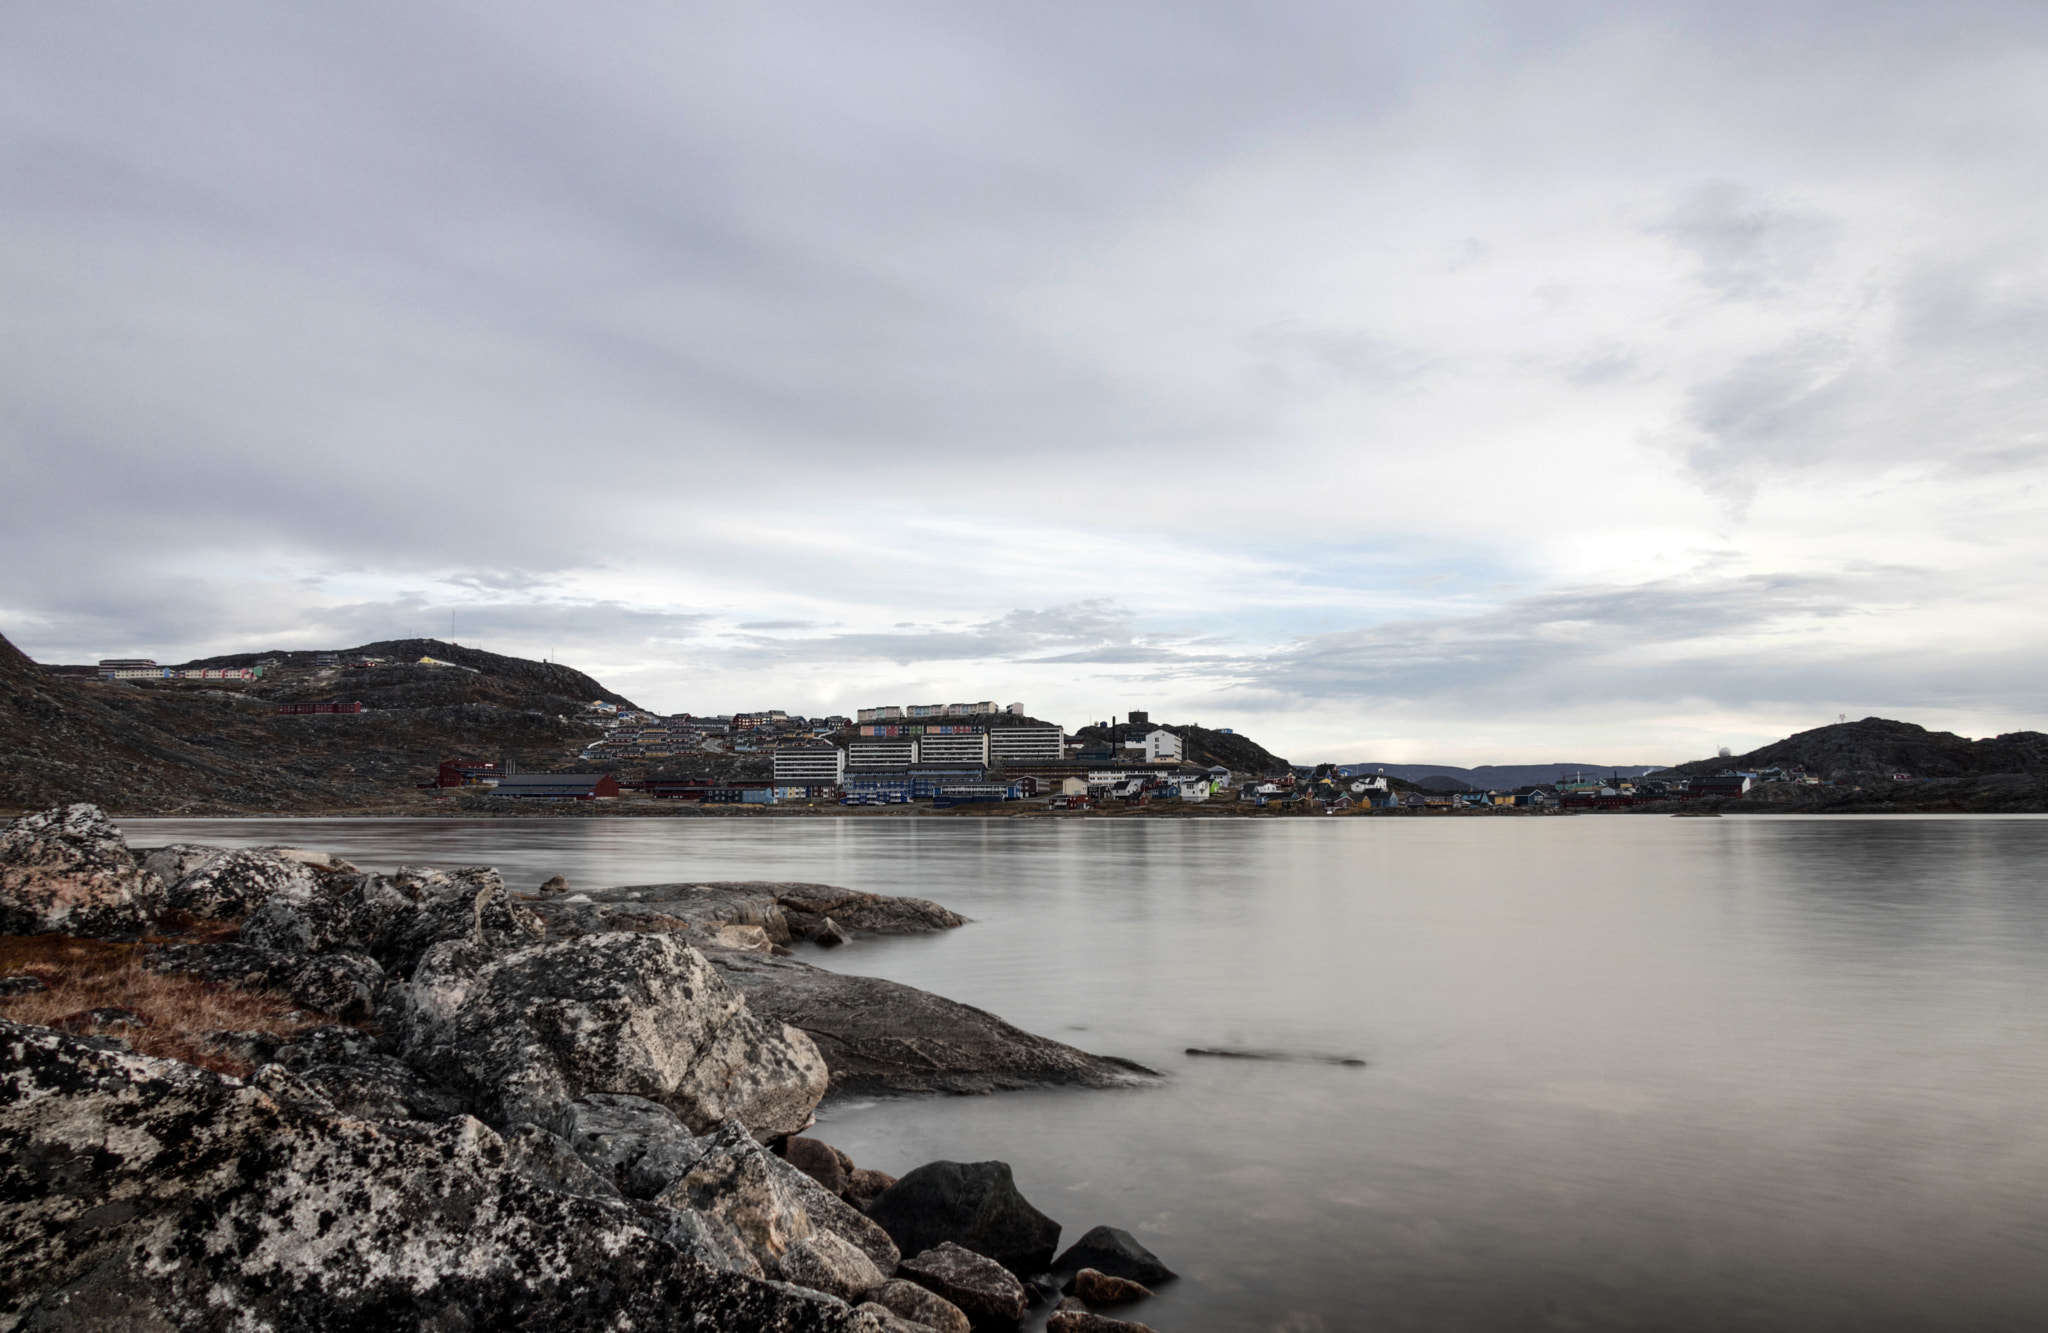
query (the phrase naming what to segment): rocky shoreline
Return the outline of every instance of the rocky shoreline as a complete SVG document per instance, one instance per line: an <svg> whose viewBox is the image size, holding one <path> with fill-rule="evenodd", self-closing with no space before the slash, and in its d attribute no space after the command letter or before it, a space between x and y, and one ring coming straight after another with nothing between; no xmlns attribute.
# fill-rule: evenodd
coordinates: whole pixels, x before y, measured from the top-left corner
<svg viewBox="0 0 2048 1333"><path fill-rule="evenodd" d="M510 892L495 870L365 872L322 852L177 846L137 852L96 807L76 804L15 819L0 838L0 1330L126 1326L189 1329L860 1329L891 1333L1016 1327L1036 1305L1056 1333L1128 1333L1144 1326L1097 1312L1144 1298L1172 1273L1125 1232L1100 1225L1057 1254L1061 1228L1018 1194L1007 1164L933 1162L893 1179L804 1134L828 1092L959 1093L1045 1085L1108 1087L1144 1082L1153 1072L1023 1032L991 1014L898 984L814 968L791 955L792 943L953 929L963 920L937 904L803 884L668 884L577 892L557 879L533 895Z"/></svg>

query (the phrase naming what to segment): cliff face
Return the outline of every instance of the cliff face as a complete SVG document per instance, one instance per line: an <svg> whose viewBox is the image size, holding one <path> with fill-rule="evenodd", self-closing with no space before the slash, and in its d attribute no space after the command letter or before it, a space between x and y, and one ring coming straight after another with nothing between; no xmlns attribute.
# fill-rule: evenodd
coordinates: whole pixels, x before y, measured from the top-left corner
<svg viewBox="0 0 2048 1333"><path fill-rule="evenodd" d="M579 672L420 640L372 646L355 651L459 661L464 653L482 664L476 673L405 665L366 671L315 672L308 653L304 669L288 668L250 686L210 688L201 682L114 683L42 668L0 636L0 784L0 811L16 812L87 800L127 814L206 814L320 812L410 800L413 783L427 779L442 758L513 759L529 769L565 768L596 731L569 711L595 698L619 699ZM359 715L280 716L278 702L360 699L373 710ZM247 666L255 654L208 664Z"/></svg>

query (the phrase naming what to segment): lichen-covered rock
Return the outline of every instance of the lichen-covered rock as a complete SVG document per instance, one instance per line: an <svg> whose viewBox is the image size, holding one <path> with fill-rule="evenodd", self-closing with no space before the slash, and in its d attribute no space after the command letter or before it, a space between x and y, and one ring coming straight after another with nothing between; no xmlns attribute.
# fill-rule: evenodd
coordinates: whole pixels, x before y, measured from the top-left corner
<svg viewBox="0 0 2048 1333"><path fill-rule="evenodd" d="M130 938L147 930L164 904L164 883L136 860L120 831L97 806L80 803L42 811L12 819L0 833L0 934L28 935L57 932L94 937Z"/></svg>
<svg viewBox="0 0 2048 1333"><path fill-rule="evenodd" d="M375 1013L386 988L386 977L376 962L365 955L353 953L333 953L303 960L289 973L284 987L296 1003L319 1012L347 1020L367 1019Z"/></svg>
<svg viewBox="0 0 2048 1333"><path fill-rule="evenodd" d="M628 1093L667 1105L696 1133L735 1118L763 1137L801 1130L826 1089L827 1071L811 1040L793 1028L758 1020L697 952L666 935L618 933L585 937L489 957L474 944L455 940L434 946L420 961L407 994L405 1055L466 1094L485 1117L498 1124L537 1123L558 1130L567 1103L592 1093Z"/></svg>
<svg viewBox="0 0 2048 1333"><path fill-rule="evenodd" d="M874 1333L930 1333L929 1326L904 1319L882 1305L871 1301L862 1303L854 1307L854 1315L869 1321L867 1327Z"/></svg>
<svg viewBox="0 0 2048 1333"><path fill-rule="evenodd" d="M893 1279L865 1295L867 1300L880 1305L902 1319L933 1329L938 1333L971 1333L971 1320L959 1307L937 1293L906 1279Z"/></svg>
<svg viewBox="0 0 2048 1333"><path fill-rule="evenodd" d="M868 1286L875 1286L895 1268L900 1255L885 1233L876 1225L758 1143L738 1121L728 1123L703 1141L703 1155L655 1201L670 1207L690 1209L729 1226L765 1271L774 1272L789 1246L814 1235L832 1233L868 1257L878 1276Z"/></svg>
<svg viewBox="0 0 2048 1333"><path fill-rule="evenodd" d="M1148 1287L1129 1279L1110 1275L1093 1268L1083 1268L1073 1276L1063 1290L1091 1305L1119 1304L1148 1298L1154 1295Z"/></svg>
<svg viewBox="0 0 2048 1333"><path fill-rule="evenodd" d="M583 1161L628 1197L652 1199L702 1157L707 1148L670 1109L643 1097L620 1094L593 1094L568 1102L559 1120L562 1138Z"/></svg>
<svg viewBox="0 0 2048 1333"><path fill-rule="evenodd" d="M1027 1304L1027 1294L1021 1282L1009 1270L991 1259L948 1241L902 1261L900 1272L904 1277L938 1294L977 1322L1014 1323L1021 1319Z"/></svg>
<svg viewBox="0 0 2048 1333"><path fill-rule="evenodd" d="M45 992L48 988L46 983L39 977L31 973L24 972L0 976L0 997L10 997Z"/></svg>
<svg viewBox="0 0 2048 1333"><path fill-rule="evenodd" d="M416 1138L425 1137L441 1122L467 1113L461 1097L427 1080L402 1060L383 1054L365 1054L346 1062L309 1064L296 1071L298 1078L345 1114L376 1123L391 1132Z"/></svg>
<svg viewBox="0 0 2048 1333"><path fill-rule="evenodd" d="M790 1244L778 1258L774 1271L782 1280L834 1295L850 1302L858 1301L864 1293L882 1284L886 1276L868 1256L850 1242L829 1231L814 1230L811 1234Z"/></svg>
<svg viewBox="0 0 2048 1333"><path fill-rule="evenodd" d="M611 1182L591 1169L564 1139L539 1126L525 1123L504 1134L508 1168L532 1181L562 1192L593 1198L619 1198L621 1193Z"/></svg>
<svg viewBox="0 0 2048 1333"><path fill-rule="evenodd" d="M299 860L252 849L221 850L168 887L168 906L204 920L242 920L274 896L309 902L320 890L320 881L311 867Z"/></svg>
<svg viewBox="0 0 2048 1333"><path fill-rule="evenodd" d="M1127 1230L1106 1226L1098 1226L1085 1233L1053 1262L1052 1270L1056 1272L1074 1272L1086 1268L1139 1283L1154 1284L1176 1276L1159 1258L1136 1240Z"/></svg>
<svg viewBox="0 0 2048 1333"><path fill-rule="evenodd" d="M352 936L392 976L409 979L427 950L447 941L467 941L486 954L502 954L537 944L546 938L546 927L540 918L507 892L498 871L484 866L444 872L402 866L393 876L363 875L339 900L348 912Z"/></svg>
<svg viewBox="0 0 2048 1333"><path fill-rule="evenodd" d="M383 1049L377 1037L356 1027L340 1024L331 1024L299 1033L288 1042L275 1047L274 1061L296 1073L317 1065L354 1063Z"/></svg>
<svg viewBox="0 0 2048 1333"><path fill-rule="evenodd" d="M869 1203L865 1212L887 1231L903 1252L915 1254L949 1240L994 1260L1022 1278L1049 1269L1060 1231L1060 1225L1037 1210L1017 1191L1009 1164L998 1161L971 1163L937 1161L914 1169Z"/></svg>
<svg viewBox="0 0 2048 1333"><path fill-rule="evenodd" d="M302 899L276 894L253 911L240 925L239 940L244 944L286 953L317 955L343 949L363 950L365 944L357 935L348 900L324 894Z"/></svg>
<svg viewBox="0 0 2048 1333"><path fill-rule="evenodd" d="M778 1333L850 1333L866 1324L838 1300L720 1270L663 1237L675 1215L543 1186L512 1170L504 1141L469 1118L445 1123L427 1143L399 1140L333 1110L275 1066L246 1083L170 1061L141 1057L42 1029L0 1022L0 1326L82 1333L115 1327L245 1333L363 1329L458 1333L517 1327L565 1333L606 1330L760 1330Z"/></svg>
<svg viewBox="0 0 2048 1333"><path fill-rule="evenodd" d="M227 849L218 846L197 844L172 844L166 846L137 852L145 868L157 876L166 886L176 884Z"/></svg>

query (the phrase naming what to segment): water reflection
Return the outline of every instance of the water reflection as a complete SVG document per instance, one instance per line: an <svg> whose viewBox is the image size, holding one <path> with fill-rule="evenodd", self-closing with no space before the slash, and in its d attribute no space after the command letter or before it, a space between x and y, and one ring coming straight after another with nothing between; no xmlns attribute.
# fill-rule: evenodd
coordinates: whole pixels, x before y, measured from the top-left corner
<svg viewBox="0 0 2048 1333"><path fill-rule="evenodd" d="M863 941L819 961L935 989L1049 1034L1170 1070L1154 1089L828 1106L825 1133L862 1162L896 1172L936 1156L1009 1159L1028 1195L1074 1232L1101 1221L1131 1228L1188 1276L1138 1316L1169 1333L1266 1328L2018 1329L2048 1324L2048 982L2047 819L1673 820L1615 818L1097 823L921 820L133 821L133 841L303 842L371 865L493 863L524 885L560 871L581 886L680 879L791 878L932 897L976 919L943 938ZM1369 1066L1189 1058L1190 1045L1365 1057Z"/></svg>

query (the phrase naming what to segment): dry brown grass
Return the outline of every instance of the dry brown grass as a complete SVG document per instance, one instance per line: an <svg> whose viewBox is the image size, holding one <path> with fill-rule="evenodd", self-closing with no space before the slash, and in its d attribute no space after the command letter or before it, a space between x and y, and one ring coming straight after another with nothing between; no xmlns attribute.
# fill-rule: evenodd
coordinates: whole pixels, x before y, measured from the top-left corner
<svg viewBox="0 0 2048 1333"><path fill-rule="evenodd" d="M0 936L0 976L26 972L40 978L47 991L0 998L0 1017L18 1022L125 1038L138 1053L174 1059L240 1078L253 1069L244 1055L208 1040L209 1034L222 1031L264 1032L284 1039L331 1021L301 1009L279 991L246 989L179 975L150 972L141 965L145 946L57 935ZM130 1010L144 1025L93 1023L82 1015L99 1007Z"/></svg>

